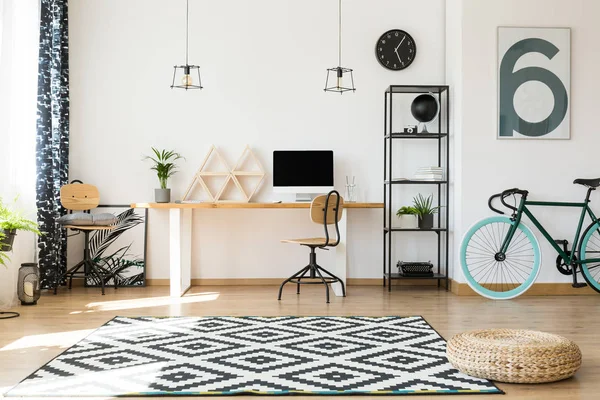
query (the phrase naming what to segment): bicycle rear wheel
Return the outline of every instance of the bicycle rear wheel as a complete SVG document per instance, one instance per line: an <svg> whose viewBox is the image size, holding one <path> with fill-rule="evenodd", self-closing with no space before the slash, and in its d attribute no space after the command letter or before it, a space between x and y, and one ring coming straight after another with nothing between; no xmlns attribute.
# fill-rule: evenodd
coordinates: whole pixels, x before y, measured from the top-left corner
<svg viewBox="0 0 600 400"><path fill-rule="evenodd" d="M582 273L588 285L598 292L600 292L600 262L590 262L592 263L583 262L587 259L596 259L600 258L600 222L597 221L589 226L585 232L579 248L580 259L582 260L581 267Z"/></svg>
<svg viewBox="0 0 600 400"><path fill-rule="evenodd" d="M541 262L541 254L538 241L528 227L520 223L505 253L500 255L500 249L509 230L514 223L510 218L502 216L496 216L483 219L475 224L468 230L463 239L460 252L462 271L470 287L479 294L490 299L510 299L520 295L530 288L535 281L539 273Z"/></svg>

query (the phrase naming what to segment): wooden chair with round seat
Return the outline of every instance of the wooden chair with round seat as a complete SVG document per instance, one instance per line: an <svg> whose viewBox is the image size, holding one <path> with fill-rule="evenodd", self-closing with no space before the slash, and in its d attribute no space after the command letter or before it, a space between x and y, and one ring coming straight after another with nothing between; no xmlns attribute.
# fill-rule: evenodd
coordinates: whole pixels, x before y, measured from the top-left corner
<svg viewBox="0 0 600 400"><path fill-rule="evenodd" d="M316 249L320 249L327 250L331 247L336 247L340 241L340 236L338 224L342 216L344 201L337 191L333 190L327 194L318 196L312 201L310 209L310 217L313 222L324 226L325 237L296 239L285 239L280 242L296 244L310 248L309 264L286 280L281 284L277 300L281 300L282 291L285 284L289 282L296 283L297 287L297 294L300 294L300 284L324 284L326 289L326 302L330 303L329 288L329 284L338 282L341 284L343 296L345 297L345 287L343 281L328 271L317 264L316 255ZM331 240L329 233L329 225L335 225L336 240Z"/></svg>
<svg viewBox="0 0 600 400"><path fill-rule="evenodd" d="M112 277L115 289L117 289L117 277L97 263L92 257L90 247L90 233L105 230L111 230L115 228L116 218L111 214L90 215L90 210L98 207L100 200L100 195L96 186L90 184L72 183L60 187L60 198L62 206L70 212L59 220L63 228L75 231L77 235L83 232L84 238L84 255L82 260L63 274L57 273L54 290L56 295L58 286L63 277L70 279L68 286L71 290L73 278L81 278L86 280L90 277L95 277L101 287L102 295L105 295L105 285Z"/></svg>

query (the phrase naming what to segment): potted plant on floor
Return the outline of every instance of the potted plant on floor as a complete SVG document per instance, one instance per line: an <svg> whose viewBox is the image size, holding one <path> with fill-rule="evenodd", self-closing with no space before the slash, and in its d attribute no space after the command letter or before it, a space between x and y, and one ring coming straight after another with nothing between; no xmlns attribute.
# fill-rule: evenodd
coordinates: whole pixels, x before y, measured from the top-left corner
<svg viewBox="0 0 600 400"><path fill-rule="evenodd" d="M149 159L155 164L150 168L156 171L160 185L160 189L155 189L155 201L158 203L170 203L170 188L167 188L167 182L169 178L177 172L175 161L184 157L174 151L158 150L152 146L153 156L147 156L143 159Z"/></svg>
<svg viewBox="0 0 600 400"><path fill-rule="evenodd" d="M418 195L413 198L413 206L417 212L419 219L419 229L429 229L433 228L433 215L437 213L440 207L438 206L433 207L433 195L429 195L426 199L420 192Z"/></svg>
<svg viewBox="0 0 600 400"><path fill-rule="evenodd" d="M398 217L398 224L399 228L404 229L414 229L418 227L418 218L417 211L414 207L410 206L403 206L398 209L396 214Z"/></svg>
<svg viewBox="0 0 600 400"><path fill-rule="evenodd" d="M38 226L36 222L26 217L23 212L17 209L14 206L10 207L3 203L2 199L0 197L0 232L3 236L0 240L0 251L7 252L11 251L17 231L27 231L35 233L36 235L40 235L40 231L38 230Z"/></svg>

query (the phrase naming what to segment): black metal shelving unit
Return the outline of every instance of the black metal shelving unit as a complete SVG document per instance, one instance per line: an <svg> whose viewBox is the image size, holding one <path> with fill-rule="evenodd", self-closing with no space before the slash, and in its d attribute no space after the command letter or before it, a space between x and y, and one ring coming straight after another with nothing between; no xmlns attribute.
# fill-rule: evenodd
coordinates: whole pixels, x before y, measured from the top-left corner
<svg viewBox="0 0 600 400"><path fill-rule="evenodd" d="M384 208L383 235L383 286L391 290L391 281L397 279L430 279L437 280L438 288L443 279L448 290L448 271L449 259L448 240L449 210L449 159L449 86L421 85L390 85L385 92L384 137L384 182L383 186ZM395 215L391 185L429 185L436 186L438 191L437 205L442 207L437 216L437 227L430 229L409 229L393 227L393 219ZM438 167L443 167L446 180L442 181L420 181L407 179L397 180L393 178L394 165L393 154L394 142L413 139L437 141ZM392 268L397 268L392 259L392 245L397 233L410 233L437 234L437 263L433 269L438 271L431 277L419 277L405 276L399 273L392 273ZM403 127L398 127L394 132L393 119L394 114L392 106L395 96L417 95L420 94L431 94L438 99L440 106L440 112L438 116L438 129L436 133L413 133L407 134L399 132Z"/></svg>

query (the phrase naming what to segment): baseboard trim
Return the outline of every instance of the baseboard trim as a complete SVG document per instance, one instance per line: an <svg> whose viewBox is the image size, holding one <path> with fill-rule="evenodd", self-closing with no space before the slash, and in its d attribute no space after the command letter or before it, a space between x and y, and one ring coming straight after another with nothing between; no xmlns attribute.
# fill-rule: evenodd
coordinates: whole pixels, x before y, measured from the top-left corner
<svg viewBox="0 0 600 400"><path fill-rule="evenodd" d="M278 286L287 278L283 277L281 278L250 278L210 279L205 278L199 279L191 279L192 286ZM383 282L381 278L349 278L347 282L348 286L382 286ZM408 281L398 280L393 281L393 285L408 286L433 286L437 285L437 281L431 280L421 280L416 279ZM146 279L146 286L168 286L170 283L170 279Z"/></svg>
<svg viewBox="0 0 600 400"><path fill-rule="evenodd" d="M570 283L535 283L523 296L575 295L599 295L593 289L586 287L577 289L572 287ZM221 279L192 279L192 286L279 286L285 278L243 278ZM479 296L466 283L462 283L449 279L450 291L454 294L460 296ZM382 286L382 278L348 278L347 286ZM393 286L437 286L437 280L393 280ZM170 281L167 279L146 279L146 286L168 286ZM445 287L445 282L441 280L442 287Z"/></svg>
<svg viewBox="0 0 600 400"><path fill-rule="evenodd" d="M521 296L566 296L579 295L577 296L586 295L598 295L598 293L589 287L577 288L573 288L570 283L534 283L531 288ZM478 294L474 291L465 283L461 283L451 280L450 285L452 293L453 293L459 296L478 296Z"/></svg>

